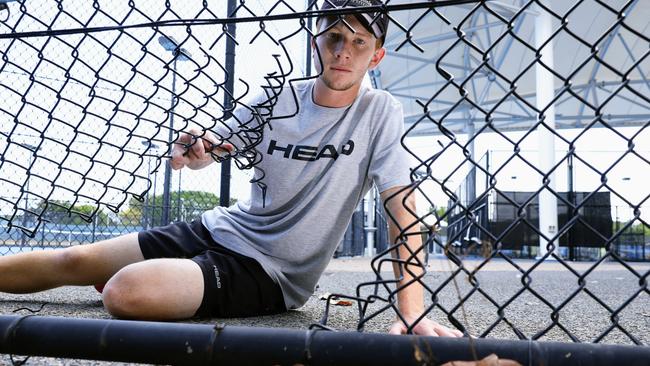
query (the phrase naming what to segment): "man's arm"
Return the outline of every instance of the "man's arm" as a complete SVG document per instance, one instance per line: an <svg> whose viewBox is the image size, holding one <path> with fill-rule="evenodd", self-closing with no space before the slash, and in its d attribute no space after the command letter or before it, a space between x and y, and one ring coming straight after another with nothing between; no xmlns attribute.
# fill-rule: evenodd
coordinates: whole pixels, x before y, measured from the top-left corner
<svg viewBox="0 0 650 366"><path fill-rule="evenodd" d="M424 273L424 251L422 247L422 241L416 215L415 194L409 194L409 190L404 187L395 187L380 193L381 197L386 206L390 240L393 245L399 241L406 240L406 245L400 245L397 250L392 253L394 257L398 255L401 260L411 259L402 271L404 277L400 278L399 264L393 266L396 278L399 280L398 287L402 287ZM401 314L410 325L424 313L424 288L419 282L414 281L397 293L398 305ZM460 331L450 329L424 317L413 330L415 334L435 336L463 336ZM389 330L391 334L406 334L407 327L402 320L398 318ZM405 237L399 237L401 230L405 230Z"/></svg>

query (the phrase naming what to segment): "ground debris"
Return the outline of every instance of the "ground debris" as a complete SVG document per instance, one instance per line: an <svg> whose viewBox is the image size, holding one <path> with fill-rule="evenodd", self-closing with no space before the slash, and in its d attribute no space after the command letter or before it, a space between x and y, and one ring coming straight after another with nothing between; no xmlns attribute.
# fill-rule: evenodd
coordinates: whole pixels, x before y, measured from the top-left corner
<svg viewBox="0 0 650 366"><path fill-rule="evenodd" d="M354 302L350 300L341 299L337 296L331 294L331 293L327 292L322 294L319 297L320 300L328 300L329 298L329 302L331 305L344 306L352 306Z"/></svg>

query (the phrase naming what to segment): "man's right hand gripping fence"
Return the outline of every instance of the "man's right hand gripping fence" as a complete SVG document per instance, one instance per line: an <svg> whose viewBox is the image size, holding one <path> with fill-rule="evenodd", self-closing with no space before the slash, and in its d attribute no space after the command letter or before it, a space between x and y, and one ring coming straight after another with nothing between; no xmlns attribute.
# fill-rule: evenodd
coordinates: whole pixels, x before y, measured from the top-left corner
<svg viewBox="0 0 650 366"><path fill-rule="evenodd" d="M410 332L425 315L478 337L648 344L650 293L647 286L648 267L630 261L650 259L648 213L650 158L649 10L647 1L391 1L371 9L390 14L385 61L368 75L372 86L390 91L404 106L406 131L401 142L413 157L412 184L401 192L416 197L409 225L395 224L397 243L377 243L373 278L359 285L355 294L337 294L357 301L359 331L378 319L400 318ZM268 127L299 110L279 114L272 108L279 92L292 92L291 82L310 76L309 56L299 52L313 33L309 26L321 12L316 1L238 2L235 10L194 0L182 4L131 1L117 4L73 1L1 1L0 20L0 224L34 234L54 204L88 219L104 207L118 212L130 196L141 197L152 187L146 164L153 157L157 169L169 154L180 132L194 129L193 142L207 140L210 152L226 141L236 147L223 159L233 158L241 168L255 168L261 157L255 147ZM408 286L421 286L425 293L425 312L414 317L401 314L397 299ZM321 327L337 322L328 303ZM230 118L236 107L248 110L246 119ZM236 74L229 74L226 57L238 61ZM253 180L264 189L264 172L255 171ZM94 210L84 214L74 208L90 203ZM391 210L378 210L391 223ZM611 277L620 278L621 286L611 286ZM594 261L579 264L571 260L588 258ZM417 237L423 245L405 245ZM395 281L392 270L408 281ZM387 198L386 207L403 194Z"/></svg>

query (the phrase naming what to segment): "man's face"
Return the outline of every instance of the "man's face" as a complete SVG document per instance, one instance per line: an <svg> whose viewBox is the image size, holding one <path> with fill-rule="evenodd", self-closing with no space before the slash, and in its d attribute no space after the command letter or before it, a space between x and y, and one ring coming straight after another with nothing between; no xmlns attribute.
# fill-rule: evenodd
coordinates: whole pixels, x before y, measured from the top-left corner
<svg viewBox="0 0 650 366"><path fill-rule="evenodd" d="M337 23L332 27L315 38L313 56L318 73L322 72L321 79L327 87L333 90L342 91L348 90L360 83L368 70L375 67L383 57L385 52L383 48L377 48L377 39L353 16L349 16L344 19L352 26L356 32L352 32L342 21L336 22L338 18L323 18L318 25L320 33L332 24ZM316 46L320 52L321 60L319 60Z"/></svg>

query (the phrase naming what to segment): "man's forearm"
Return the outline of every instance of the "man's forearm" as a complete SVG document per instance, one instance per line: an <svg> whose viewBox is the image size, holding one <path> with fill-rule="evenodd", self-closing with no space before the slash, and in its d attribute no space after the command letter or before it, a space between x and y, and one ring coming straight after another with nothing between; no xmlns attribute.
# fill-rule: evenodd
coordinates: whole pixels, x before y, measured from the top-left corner
<svg viewBox="0 0 650 366"><path fill-rule="evenodd" d="M424 273L424 254L420 232L415 215L415 201L412 194L406 200L407 193L396 190L390 190L381 196L387 204L389 231L390 240L393 245L400 244L392 253L393 257L397 257L405 263L396 263L393 268L400 290L397 294L399 308L402 315L409 318L416 318L422 315L424 311L424 288L418 280ZM400 277L400 266L402 269Z"/></svg>
<svg viewBox="0 0 650 366"><path fill-rule="evenodd" d="M410 230L410 235L400 238L400 230L392 224L390 228L391 234L390 236L392 244L401 243L397 249L397 253L393 252L394 256L398 255L400 260L407 262L404 264L398 264L394 265L395 276L399 281L397 286L401 289L397 294L399 307L402 314L409 317L419 317L424 311L424 288L418 280L424 273L424 254L421 249L422 241L418 230ZM400 277L400 266L402 269Z"/></svg>

